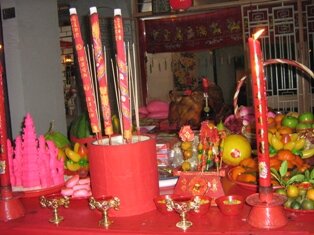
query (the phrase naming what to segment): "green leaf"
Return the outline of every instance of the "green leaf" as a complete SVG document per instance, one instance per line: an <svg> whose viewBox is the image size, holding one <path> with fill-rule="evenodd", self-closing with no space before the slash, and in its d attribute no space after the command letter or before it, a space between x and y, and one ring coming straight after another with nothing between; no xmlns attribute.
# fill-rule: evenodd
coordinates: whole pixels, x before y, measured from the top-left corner
<svg viewBox="0 0 314 235"><path fill-rule="evenodd" d="M287 181L287 185L289 185L296 182L300 182L304 181L304 177L305 179L304 175L300 174L299 174L297 175L296 175L292 177Z"/></svg>
<svg viewBox="0 0 314 235"><path fill-rule="evenodd" d="M309 170L306 170L304 173L305 179L309 180L310 178L310 174Z"/></svg>
<svg viewBox="0 0 314 235"><path fill-rule="evenodd" d="M282 162L280 168L279 167L279 172L282 178L283 177L286 175L288 168L288 164L286 160Z"/></svg>
<svg viewBox="0 0 314 235"><path fill-rule="evenodd" d="M314 168L313 168L310 174L309 180L310 179L314 179Z"/></svg>
<svg viewBox="0 0 314 235"><path fill-rule="evenodd" d="M285 182L279 174L277 170L273 168L269 169L271 170L271 174L273 178L274 178L278 181L280 185L285 186Z"/></svg>
<svg viewBox="0 0 314 235"><path fill-rule="evenodd" d="M279 174L276 169L272 168L269 170L271 170L271 174L275 176L276 178L280 179L281 178Z"/></svg>

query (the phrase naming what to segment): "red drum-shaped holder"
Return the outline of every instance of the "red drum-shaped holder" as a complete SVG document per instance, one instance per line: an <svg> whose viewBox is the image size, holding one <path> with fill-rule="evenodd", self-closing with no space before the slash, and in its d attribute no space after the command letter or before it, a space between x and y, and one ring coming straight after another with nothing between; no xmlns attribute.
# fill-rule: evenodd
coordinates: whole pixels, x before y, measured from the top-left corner
<svg viewBox="0 0 314 235"><path fill-rule="evenodd" d="M97 198L102 196L111 195L118 197L120 200L120 210L110 210L112 216L120 217L131 216L145 213L156 209L153 199L159 195L157 164L156 151L156 140L150 137L142 135L142 136L132 136L132 143L124 143L122 136L117 136L111 137L111 143L109 146L109 139L107 138L101 140L95 141L88 145L90 168L91 187L93 196Z"/></svg>

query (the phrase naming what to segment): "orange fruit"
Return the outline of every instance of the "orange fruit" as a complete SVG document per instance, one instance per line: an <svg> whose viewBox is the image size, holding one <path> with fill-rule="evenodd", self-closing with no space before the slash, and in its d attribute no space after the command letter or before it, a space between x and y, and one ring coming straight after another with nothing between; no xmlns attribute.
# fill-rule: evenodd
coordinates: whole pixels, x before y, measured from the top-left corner
<svg viewBox="0 0 314 235"><path fill-rule="evenodd" d="M181 166L182 170L185 171L190 171L191 169L191 163L187 161L184 161Z"/></svg>
<svg viewBox="0 0 314 235"><path fill-rule="evenodd" d="M191 148L192 148L192 142L186 141L184 142L182 142L181 145L181 149L183 150L187 150Z"/></svg>
<svg viewBox="0 0 314 235"><path fill-rule="evenodd" d="M281 126L278 130L278 131L281 135L292 134L293 132L292 128L285 126Z"/></svg>
<svg viewBox="0 0 314 235"><path fill-rule="evenodd" d="M289 150L283 149L282 149L278 151L277 154L277 158L282 161L286 160L288 161L292 161L294 160L296 156Z"/></svg>
<svg viewBox="0 0 314 235"><path fill-rule="evenodd" d="M267 120L268 128L275 127L275 123L276 125L275 120L273 117L272 117L268 117Z"/></svg>
<svg viewBox="0 0 314 235"><path fill-rule="evenodd" d="M299 193L299 188L295 185L288 185L286 191L288 197L290 198L294 198L298 197Z"/></svg>
<svg viewBox="0 0 314 235"><path fill-rule="evenodd" d="M304 200L303 201L301 205L301 208L305 210L313 210L314 208L314 201L306 199Z"/></svg>
<svg viewBox="0 0 314 235"><path fill-rule="evenodd" d="M246 171L244 167L240 166L237 166L233 168L231 173L231 177L233 180L237 180L237 177Z"/></svg>
<svg viewBox="0 0 314 235"><path fill-rule="evenodd" d="M237 177L237 181L245 182L250 183L256 183L256 176L252 174L247 173L243 173L245 174L242 174Z"/></svg>
<svg viewBox="0 0 314 235"><path fill-rule="evenodd" d="M268 128L268 132L273 133L271 134L275 134L277 132L277 128L275 127L270 127L272 128Z"/></svg>
<svg viewBox="0 0 314 235"><path fill-rule="evenodd" d="M257 169L257 161L250 157L250 158L245 159L241 161L239 165L244 167L245 168Z"/></svg>
<svg viewBox="0 0 314 235"><path fill-rule="evenodd" d="M314 188L311 188L307 190L306 197L311 200L314 200Z"/></svg>
<svg viewBox="0 0 314 235"><path fill-rule="evenodd" d="M275 192L275 193L286 196L287 194L286 190L283 188L278 188L280 189L276 189Z"/></svg>
<svg viewBox="0 0 314 235"><path fill-rule="evenodd" d="M275 119L274 117L276 124L280 124L281 126L281 122L285 115L280 113L278 114L276 114Z"/></svg>
<svg viewBox="0 0 314 235"><path fill-rule="evenodd" d="M192 150L184 150L183 153L184 160L186 160L192 157L193 153L192 154Z"/></svg>
<svg viewBox="0 0 314 235"><path fill-rule="evenodd" d="M281 165L282 161L280 161L277 157L273 157L271 158L270 159L270 168L275 168L273 169L279 170L279 169Z"/></svg>

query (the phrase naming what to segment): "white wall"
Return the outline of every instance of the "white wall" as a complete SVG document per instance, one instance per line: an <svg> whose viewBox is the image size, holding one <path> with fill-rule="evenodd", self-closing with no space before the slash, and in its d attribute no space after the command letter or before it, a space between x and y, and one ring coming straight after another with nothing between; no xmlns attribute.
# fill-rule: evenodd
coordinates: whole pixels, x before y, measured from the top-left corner
<svg viewBox="0 0 314 235"><path fill-rule="evenodd" d="M217 49L216 51L216 55L217 81L218 85L222 88L223 92L224 99L226 104L232 104L235 91L236 83L236 69L234 63L234 57L238 57L244 54L242 45L238 45L240 46L235 46Z"/></svg>
<svg viewBox="0 0 314 235"><path fill-rule="evenodd" d="M2 20L5 58L7 81L12 130L12 137L15 138L21 131L21 125L25 116L28 112L33 116L37 134L44 134L49 127L49 121L55 120L55 129L60 131L66 134L66 122L60 59L59 32L58 22L57 1L27 0L0 0L2 10L13 6L15 9L15 18L11 19Z"/></svg>
<svg viewBox="0 0 314 235"><path fill-rule="evenodd" d="M147 54L147 62L146 66L147 76L147 102L154 100L158 100L169 101L169 91L173 89L173 75L171 67L172 59L172 53L158 53L156 54Z"/></svg>

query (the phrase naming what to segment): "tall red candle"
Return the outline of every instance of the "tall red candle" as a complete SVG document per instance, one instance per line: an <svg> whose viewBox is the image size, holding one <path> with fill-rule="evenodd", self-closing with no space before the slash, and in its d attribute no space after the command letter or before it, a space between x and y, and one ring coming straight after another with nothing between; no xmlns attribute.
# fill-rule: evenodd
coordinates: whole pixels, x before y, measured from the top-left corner
<svg viewBox="0 0 314 235"><path fill-rule="evenodd" d="M113 135L113 130L111 118L111 113L109 100L107 80L106 71L106 67L103 50L101 38L101 34L99 24L99 19L96 7L90 7L90 19L92 32L92 36L94 49L94 57L96 65L97 73L97 77L99 85L99 90L101 105L101 110L104 121L105 134L109 136Z"/></svg>
<svg viewBox="0 0 314 235"><path fill-rule="evenodd" d="M11 185L10 183L9 168L8 164L7 147L7 129L6 122L5 105L4 96L5 98L4 91L3 72L3 68L1 63L0 66L0 150L1 148L0 155L0 171L1 187L7 187Z"/></svg>
<svg viewBox="0 0 314 235"><path fill-rule="evenodd" d="M100 132L99 119L98 119L96 102L92 85L90 73L88 65L86 53L84 49L84 45L83 40L81 34L79 22L77 14L75 8L70 8L70 18L73 36L78 59L79 67L85 95L86 103L90 121L92 132L96 134Z"/></svg>
<svg viewBox="0 0 314 235"><path fill-rule="evenodd" d="M114 26L116 46L117 53L118 75L120 91L121 103L122 118L123 128L123 134L124 138L128 141L132 138L132 127L130 115L130 102L128 82L128 77L125 51L124 44L124 35L123 24L122 20L121 9L114 9Z"/></svg>
<svg viewBox="0 0 314 235"><path fill-rule="evenodd" d="M268 138L267 119L267 115L268 111L267 108L266 85L264 74L263 60L261 48L260 43L257 39L262 32L260 31L254 35L255 37L248 39L249 50L250 54L250 61L252 80L252 93L253 97L255 114L256 130L257 149L258 153L259 177L259 186L262 187L267 188L271 187L270 164L269 151Z"/></svg>

